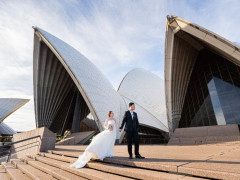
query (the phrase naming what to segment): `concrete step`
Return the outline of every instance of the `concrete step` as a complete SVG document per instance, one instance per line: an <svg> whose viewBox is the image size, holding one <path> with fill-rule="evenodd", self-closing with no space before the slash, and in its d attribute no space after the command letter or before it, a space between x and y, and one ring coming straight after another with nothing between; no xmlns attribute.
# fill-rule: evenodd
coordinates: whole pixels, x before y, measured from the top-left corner
<svg viewBox="0 0 240 180"><path fill-rule="evenodd" d="M74 153L70 151L66 151L56 150L47 150L48 153L61 155L75 158L78 158L79 154L83 153L83 151L81 152L77 151L79 152L74 152Z"/></svg>
<svg viewBox="0 0 240 180"><path fill-rule="evenodd" d="M167 172L155 171L147 169L138 168L120 165L105 163L100 162L102 161L90 161L86 166L86 167L110 173L126 176L133 178L142 179L180 179L190 177L190 176L181 175L173 174L174 173L171 174ZM61 161L73 163L74 162L78 159L77 158L67 157L54 154L46 153L40 153L40 155L45 157ZM190 178L195 179L197 179L198 178L192 177Z"/></svg>
<svg viewBox="0 0 240 180"><path fill-rule="evenodd" d="M133 159L131 160L127 158L104 158L103 161L108 163L122 165L130 166L138 168L144 168L154 170L171 172L176 173L178 172L178 170L177 166L168 164L162 164L150 162L147 161L147 159ZM80 152L77 154L70 151L51 150L46 151L49 152L51 154L60 155L71 158L78 158L79 154L81 154L84 152Z"/></svg>
<svg viewBox="0 0 240 180"><path fill-rule="evenodd" d="M82 180L86 179L86 178L78 176L69 172L63 170L49 165L33 159L29 158L25 158L25 161L30 165L46 173L51 175L56 178L62 180Z"/></svg>
<svg viewBox="0 0 240 180"><path fill-rule="evenodd" d="M131 160L127 158L104 158L103 162L115 165L120 165L135 168L145 169L157 171L163 171L163 173L167 173L168 175L175 174L181 175L184 174L185 178L202 178L200 177L207 178L212 178L212 176L203 175L199 174L193 173L195 171L189 171L179 172L178 169L179 167L175 165L167 164L162 164L151 162L146 161L148 160L142 159L135 159ZM49 158L56 159L71 163L75 161L76 159L82 152L78 152L78 155L75 151L74 153L68 150L69 151L53 150L48 150L49 153L45 153L44 155Z"/></svg>
<svg viewBox="0 0 240 180"><path fill-rule="evenodd" d="M72 173L89 179L100 179L98 180L105 179L112 179L116 180L121 179L133 179L131 178L130 178L113 174L100 171L93 169L87 168L83 168L77 169L79 168L70 167L70 163L65 162L48 158L47 157L43 157L39 155L36 155L34 158L38 161L39 161L46 164L50 165Z"/></svg>
<svg viewBox="0 0 240 180"><path fill-rule="evenodd" d="M38 153L39 155L51 158L52 159L58 160L71 163L75 162L77 158L70 157L62 155L55 154L49 153L43 153L42 152Z"/></svg>
<svg viewBox="0 0 240 180"><path fill-rule="evenodd" d="M166 180L181 179L185 177L186 176L182 175L173 174L165 172L149 170L138 168L124 166L120 165L115 165L106 163L92 162L91 162L86 165L86 167L93 169L95 169L100 170L106 172L122 175L134 178L141 179L145 179L150 180L154 179L159 180Z"/></svg>
<svg viewBox="0 0 240 180"><path fill-rule="evenodd" d="M55 178L50 175L45 173L46 172L41 171L30 165L18 159L14 160L11 160L12 165L13 164L24 173L28 175L31 178L35 180L56 180L56 178Z"/></svg>
<svg viewBox="0 0 240 180"><path fill-rule="evenodd" d="M12 163L8 162L9 163L2 163L2 164L5 169L11 180L31 180L31 178L25 174L20 170L15 167Z"/></svg>
<svg viewBox="0 0 240 180"><path fill-rule="evenodd" d="M3 166L4 165L0 165L0 180L10 180L10 178Z"/></svg>

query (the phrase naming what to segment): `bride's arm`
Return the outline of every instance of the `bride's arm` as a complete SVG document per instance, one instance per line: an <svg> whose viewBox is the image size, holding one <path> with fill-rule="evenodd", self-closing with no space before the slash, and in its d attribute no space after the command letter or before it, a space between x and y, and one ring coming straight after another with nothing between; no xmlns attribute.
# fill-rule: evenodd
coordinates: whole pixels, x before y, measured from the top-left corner
<svg viewBox="0 0 240 180"><path fill-rule="evenodd" d="M104 128L107 129L107 124L109 119L106 119L105 123L104 124Z"/></svg>

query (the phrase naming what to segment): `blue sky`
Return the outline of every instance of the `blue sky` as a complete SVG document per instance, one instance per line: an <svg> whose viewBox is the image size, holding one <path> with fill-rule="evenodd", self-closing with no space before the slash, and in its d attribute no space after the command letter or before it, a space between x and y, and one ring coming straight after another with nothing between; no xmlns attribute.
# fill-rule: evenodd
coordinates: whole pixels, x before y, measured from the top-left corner
<svg viewBox="0 0 240 180"><path fill-rule="evenodd" d="M124 75L129 71L134 68L142 67L156 74L162 78L164 77L164 46L166 15L173 14L202 26L220 35L233 42L240 42L240 1L236 0L209 0L205 1L193 0L142 0L110 0L106 1L96 0L91 1L81 0L43 0L39 1L35 0L0 0L0 97L6 97L29 98L31 101L6 119L5 122L14 129L20 131L34 129L35 125L33 98L32 60L33 48L33 31L32 26L37 26L53 34L63 40L77 49L96 65L108 78L116 89Z"/></svg>

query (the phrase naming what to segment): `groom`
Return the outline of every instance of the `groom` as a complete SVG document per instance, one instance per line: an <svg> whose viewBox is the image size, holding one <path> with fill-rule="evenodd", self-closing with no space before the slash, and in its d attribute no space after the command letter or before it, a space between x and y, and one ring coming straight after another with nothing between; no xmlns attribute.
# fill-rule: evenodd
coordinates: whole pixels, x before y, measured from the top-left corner
<svg viewBox="0 0 240 180"><path fill-rule="evenodd" d="M132 159L132 139L134 139L135 145L135 156L136 158L140 158L142 159L146 157L142 157L139 153L139 143L138 132L139 124L137 114L138 113L134 112L135 108L135 104L132 102L130 102L129 105L129 110L125 112L121 126L119 129L120 133L122 129L125 123L126 123L126 125L124 129L125 132L126 130L127 136L127 141L128 147L129 159Z"/></svg>

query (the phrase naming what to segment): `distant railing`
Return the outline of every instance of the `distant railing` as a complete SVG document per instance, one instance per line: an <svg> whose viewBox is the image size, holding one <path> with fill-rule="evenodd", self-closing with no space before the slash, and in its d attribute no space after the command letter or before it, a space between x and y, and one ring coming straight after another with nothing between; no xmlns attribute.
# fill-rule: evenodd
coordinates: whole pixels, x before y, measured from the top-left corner
<svg viewBox="0 0 240 180"><path fill-rule="evenodd" d="M40 138L40 142L41 140L41 136L39 135L37 136L35 136L21 140L15 142L11 142L6 145L0 146L0 158L5 157L3 156L8 156L7 161L5 162L9 162L11 156L12 150L13 145L26 141L37 138ZM25 150L26 149L19 150L21 151L16 151L17 148L19 148L29 145L36 143L37 142L31 142L27 144L25 144L23 145L15 148L15 151L18 152ZM38 147L40 144L39 142ZM27 148L29 148L28 146Z"/></svg>

